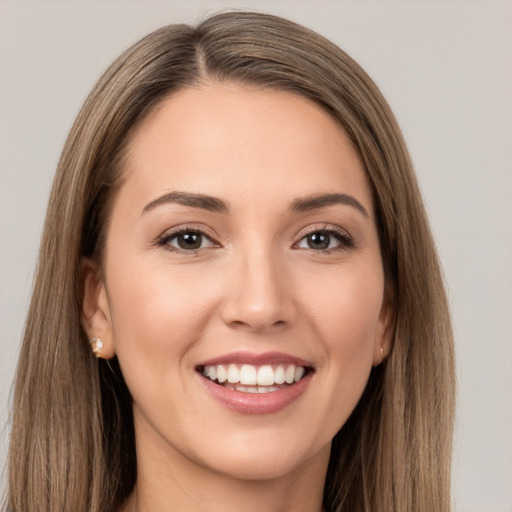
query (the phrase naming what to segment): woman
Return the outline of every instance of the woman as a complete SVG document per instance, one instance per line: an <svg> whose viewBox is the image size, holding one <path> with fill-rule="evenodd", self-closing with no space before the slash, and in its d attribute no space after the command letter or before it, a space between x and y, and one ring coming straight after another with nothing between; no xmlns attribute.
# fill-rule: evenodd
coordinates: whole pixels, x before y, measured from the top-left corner
<svg viewBox="0 0 512 512"><path fill-rule="evenodd" d="M408 154L391 111L372 81L345 53L315 33L280 18L252 13L224 13L205 20L196 28L180 25L165 27L147 36L116 60L91 92L68 138L54 183L42 242L36 282L17 373L9 469L8 510L125 511L160 510L429 511L450 509L449 481L453 411L453 353L449 315L437 257Z"/></svg>

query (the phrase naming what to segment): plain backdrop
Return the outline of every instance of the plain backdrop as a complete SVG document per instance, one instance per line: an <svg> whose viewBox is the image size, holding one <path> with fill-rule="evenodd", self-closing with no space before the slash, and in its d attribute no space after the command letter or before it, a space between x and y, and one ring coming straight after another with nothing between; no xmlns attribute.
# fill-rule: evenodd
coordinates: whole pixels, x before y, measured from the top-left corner
<svg viewBox="0 0 512 512"><path fill-rule="evenodd" d="M145 1L33 2L0 0L0 425L0 466L6 460L9 396L28 301L49 188L64 140L85 96L104 69L127 46L151 30L168 23L197 21L201 16L227 8L251 9L282 15L307 26L330 38L360 62L381 88L395 112L411 151L432 223L446 275L455 327L458 363L458 412L455 443L454 493L458 512L512 512L512 35L512 1L467 1L342 1L301 0L277 1Z"/></svg>

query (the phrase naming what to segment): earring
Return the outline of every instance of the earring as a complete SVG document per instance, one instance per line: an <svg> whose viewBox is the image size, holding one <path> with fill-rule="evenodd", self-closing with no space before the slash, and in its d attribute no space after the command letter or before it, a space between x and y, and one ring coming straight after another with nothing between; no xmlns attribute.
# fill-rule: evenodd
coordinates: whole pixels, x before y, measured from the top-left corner
<svg viewBox="0 0 512 512"><path fill-rule="evenodd" d="M99 358L100 356L100 352L103 347L103 343L101 339L94 337L90 342L91 347L92 345L92 350L96 357Z"/></svg>

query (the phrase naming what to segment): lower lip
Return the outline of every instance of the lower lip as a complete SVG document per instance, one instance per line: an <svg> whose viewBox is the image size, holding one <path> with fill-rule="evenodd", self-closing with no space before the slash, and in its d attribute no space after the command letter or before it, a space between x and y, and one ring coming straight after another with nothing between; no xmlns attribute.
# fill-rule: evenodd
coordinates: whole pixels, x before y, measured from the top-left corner
<svg viewBox="0 0 512 512"><path fill-rule="evenodd" d="M247 393L229 389L215 383L200 375L202 381L208 391L216 400L229 409L240 414L251 415L258 415L275 413L287 407L299 398L305 391L311 379L313 372L310 372L298 382L276 391L265 393Z"/></svg>

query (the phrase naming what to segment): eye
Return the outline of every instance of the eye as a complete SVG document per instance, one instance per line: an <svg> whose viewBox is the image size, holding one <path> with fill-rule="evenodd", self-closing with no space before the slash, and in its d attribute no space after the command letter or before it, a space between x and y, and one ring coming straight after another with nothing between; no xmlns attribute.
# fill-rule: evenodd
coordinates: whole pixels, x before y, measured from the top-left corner
<svg viewBox="0 0 512 512"><path fill-rule="evenodd" d="M340 249L353 246L353 243L351 237L343 231L333 230L324 230L320 230L314 231L308 234L301 239L295 247L309 249L319 251L328 251L334 249Z"/></svg>
<svg viewBox="0 0 512 512"><path fill-rule="evenodd" d="M191 252L210 247L217 246L205 233L197 230L185 229L165 236L160 240L160 244L168 247L169 249L174 250Z"/></svg>

